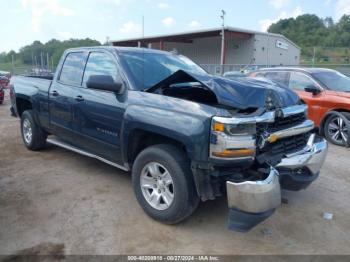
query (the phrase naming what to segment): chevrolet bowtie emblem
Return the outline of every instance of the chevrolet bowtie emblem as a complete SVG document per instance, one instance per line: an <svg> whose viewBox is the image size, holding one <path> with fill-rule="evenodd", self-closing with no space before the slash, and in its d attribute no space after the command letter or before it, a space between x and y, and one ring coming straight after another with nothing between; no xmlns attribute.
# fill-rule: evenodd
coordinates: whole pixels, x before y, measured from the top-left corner
<svg viewBox="0 0 350 262"><path fill-rule="evenodd" d="M272 143L278 140L279 138L279 136L275 134L270 134L272 135L268 136L267 141L271 143Z"/></svg>

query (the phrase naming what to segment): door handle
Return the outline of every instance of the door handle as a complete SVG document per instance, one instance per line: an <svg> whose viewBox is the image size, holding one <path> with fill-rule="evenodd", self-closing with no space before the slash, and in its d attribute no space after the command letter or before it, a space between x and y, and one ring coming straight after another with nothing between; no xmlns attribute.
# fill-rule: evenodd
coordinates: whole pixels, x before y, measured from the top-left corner
<svg viewBox="0 0 350 262"><path fill-rule="evenodd" d="M55 89L53 92L52 90L52 94L51 92L52 96L56 96L54 97L59 96L59 94Z"/></svg>
<svg viewBox="0 0 350 262"><path fill-rule="evenodd" d="M79 102L85 101L84 100L84 98L80 95L79 95L75 97L75 100Z"/></svg>

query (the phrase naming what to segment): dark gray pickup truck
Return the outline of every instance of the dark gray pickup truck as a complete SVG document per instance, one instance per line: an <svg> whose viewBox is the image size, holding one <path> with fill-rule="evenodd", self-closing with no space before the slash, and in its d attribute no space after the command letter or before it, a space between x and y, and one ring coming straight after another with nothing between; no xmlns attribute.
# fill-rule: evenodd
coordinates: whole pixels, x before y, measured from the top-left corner
<svg viewBox="0 0 350 262"><path fill-rule="evenodd" d="M245 78L236 81L210 75L186 57L166 52L138 48L91 47L66 50L53 77L18 76L12 79L11 86L12 115L20 117L23 142L29 150L42 150L47 142L105 162L126 171L131 171L134 190L137 200L148 215L155 219L168 224L178 223L192 214L200 201L206 201L227 194L229 210L229 228L240 231L248 230L271 215L281 202L281 189L298 190L305 188L317 178L327 152L327 142L317 135L312 121L308 120L306 113L307 108L293 91L266 80Z"/></svg>

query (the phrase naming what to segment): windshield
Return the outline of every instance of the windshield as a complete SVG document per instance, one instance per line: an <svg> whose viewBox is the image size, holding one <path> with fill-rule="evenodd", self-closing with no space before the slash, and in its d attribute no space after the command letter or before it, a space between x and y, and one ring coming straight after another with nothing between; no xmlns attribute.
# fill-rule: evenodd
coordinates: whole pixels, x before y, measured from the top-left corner
<svg viewBox="0 0 350 262"><path fill-rule="evenodd" d="M196 74L201 74L206 73L203 69L196 64L185 56L172 54L148 52L140 52L124 51L119 53L121 60L122 64L124 65L134 81L137 89L141 90L146 89L151 87L173 74L179 70L189 71Z"/></svg>
<svg viewBox="0 0 350 262"><path fill-rule="evenodd" d="M350 92L350 78L336 71L326 71L328 72L323 72L313 73L312 75L329 89L331 90L343 92Z"/></svg>

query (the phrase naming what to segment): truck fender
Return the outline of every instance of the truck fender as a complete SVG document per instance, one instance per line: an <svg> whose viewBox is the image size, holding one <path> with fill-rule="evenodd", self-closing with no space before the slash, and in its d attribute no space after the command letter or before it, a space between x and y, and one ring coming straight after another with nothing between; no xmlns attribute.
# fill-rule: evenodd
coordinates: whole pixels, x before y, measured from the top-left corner
<svg viewBox="0 0 350 262"><path fill-rule="evenodd" d="M127 153L129 141L131 139L130 134L135 130L141 130L167 137L177 141L184 145L185 145L188 156L191 160L202 160L208 157L208 149L209 133L210 119L206 118L202 118L188 113L177 112L169 110L152 107L147 107L140 105L130 105L125 112L121 132L121 143L123 158L127 163Z"/></svg>

